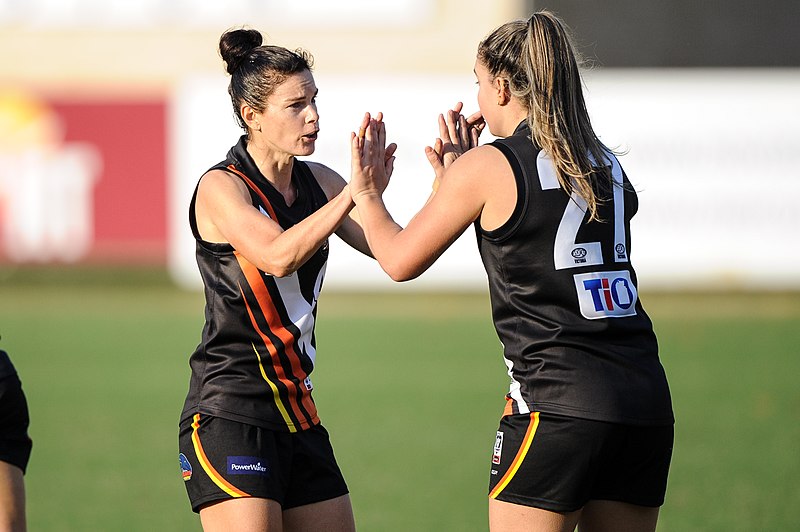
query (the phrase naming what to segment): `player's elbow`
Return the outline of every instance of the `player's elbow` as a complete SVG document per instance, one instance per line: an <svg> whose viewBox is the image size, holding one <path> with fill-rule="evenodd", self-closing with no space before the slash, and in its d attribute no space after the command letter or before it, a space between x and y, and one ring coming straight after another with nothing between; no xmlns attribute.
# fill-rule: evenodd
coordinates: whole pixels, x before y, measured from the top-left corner
<svg viewBox="0 0 800 532"><path fill-rule="evenodd" d="M281 268L272 268L271 271L266 272L275 277L280 278L290 276L298 270L296 268L286 267Z"/></svg>
<svg viewBox="0 0 800 532"><path fill-rule="evenodd" d="M272 276L277 277L286 277L296 272L302 264L302 263L292 256L270 256L272 257L262 259L262 263L259 267L259 269Z"/></svg>
<svg viewBox="0 0 800 532"><path fill-rule="evenodd" d="M405 282L416 278L423 273L424 269L402 261L394 261L387 263L382 263L381 265L383 269L392 280L396 282Z"/></svg>
<svg viewBox="0 0 800 532"><path fill-rule="evenodd" d="M265 273L271 276L279 278L286 277L297 271L287 267L282 267L268 266L260 269Z"/></svg>
<svg viewBox="0 0 800 532"><path fill-rule="evenodd" d="M390 278L395 282L403 282L411 280L417 277L416 275L401 274L393 272L387 272Z"/></svg>

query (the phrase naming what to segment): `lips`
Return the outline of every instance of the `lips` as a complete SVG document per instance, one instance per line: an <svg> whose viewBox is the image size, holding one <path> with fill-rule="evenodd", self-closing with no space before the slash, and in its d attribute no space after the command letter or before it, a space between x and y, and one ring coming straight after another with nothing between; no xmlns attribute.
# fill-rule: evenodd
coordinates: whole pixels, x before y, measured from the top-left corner
<svg viewBox="0 0 800 532"><path fill-rule="evenodd" d="M315 131L315 132L304 135L303 134L303 138L310 140L316 140L318 136L318 131Z"/></svg>

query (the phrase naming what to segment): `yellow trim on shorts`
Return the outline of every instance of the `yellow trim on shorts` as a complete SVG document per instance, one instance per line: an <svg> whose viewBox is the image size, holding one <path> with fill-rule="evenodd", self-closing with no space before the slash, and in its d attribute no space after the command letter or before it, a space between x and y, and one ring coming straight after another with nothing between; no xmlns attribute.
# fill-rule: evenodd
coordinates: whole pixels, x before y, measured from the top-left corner
<svg viewBox="0 0 800 532"><path fill-rule="evenodd" d="M212 481L221 489L230 496L235 498L246 497L250 497L249 494L237 488L231 484L220 475L213 466L207 457L201 444L198 432L200 418L200 414L195 414L193 418L192 429L192 440L196 456L203 469Z"/></svg>
<svg viewBox="0 0 800 532"><path fill-rule="evenodd" d="M530 414L531 420L525 435L521 446L511 465L503 477L490 493L488 497L495 499L509 483L515 475L527 454L539 424L539 412L534 412Z"/></svg>

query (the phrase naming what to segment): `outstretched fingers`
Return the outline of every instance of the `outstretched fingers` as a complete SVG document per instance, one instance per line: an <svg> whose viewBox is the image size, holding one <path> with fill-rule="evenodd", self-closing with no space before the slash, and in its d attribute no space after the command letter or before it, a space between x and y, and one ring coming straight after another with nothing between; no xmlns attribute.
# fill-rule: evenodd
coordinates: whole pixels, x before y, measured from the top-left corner
<svg viewBox="0 0 800 532"><path fill-rule="evenodd" d="M381 194L388 184L394 166L394 154L398 145L394 144L386 145L386 129L382 112L373 117L367 112L362 120L358 134L351 133L351 157L352 161L350 189L354 198L361 194L368 193L376 193Z"/></svg>
<svg viewBox="0 0 800 532"><path fill-rule="evenodd" d="M385 125L382 120L382 115L380 112L376 118L371 118L366 129L362 151L363 151L364 164L372 166L384 163L386 134Z"/></svg>

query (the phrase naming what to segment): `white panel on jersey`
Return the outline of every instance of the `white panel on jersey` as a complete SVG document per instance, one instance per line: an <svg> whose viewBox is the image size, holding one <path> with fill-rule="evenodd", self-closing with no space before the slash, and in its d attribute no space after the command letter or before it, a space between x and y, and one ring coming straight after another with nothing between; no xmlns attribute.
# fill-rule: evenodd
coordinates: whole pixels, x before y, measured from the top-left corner
<svg viewBox="0 0 800 532"><path fill-rule="evenodd" d="M285 306L290 320L301 330L301 336L297 342L297 353L305 352L314 364L316 355L315 348L312 343L312 338L315 318L313 312L313 306L305 299L301 293L298 274L296 273L283 277L273 277ZM315 283L314 297L315 303L319 296L322 280L325 274L324 264Z"/></svg>

